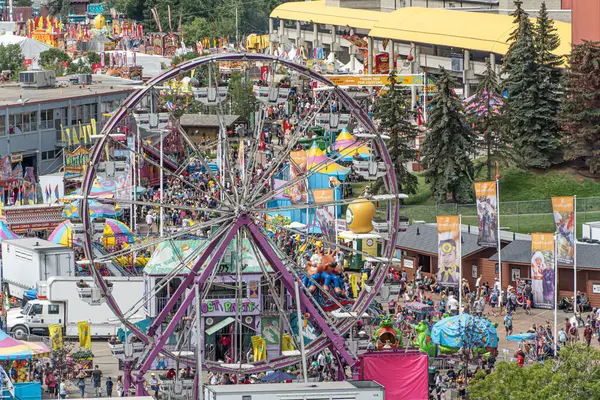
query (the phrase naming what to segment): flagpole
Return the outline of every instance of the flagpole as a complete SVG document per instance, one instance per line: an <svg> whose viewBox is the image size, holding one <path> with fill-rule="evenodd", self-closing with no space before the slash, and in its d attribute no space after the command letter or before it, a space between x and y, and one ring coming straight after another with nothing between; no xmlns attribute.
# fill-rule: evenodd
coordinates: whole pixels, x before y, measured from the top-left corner
<svg viewBox="0 0 600 400"><path fill-rule="evenodd" d="M462 217L463 216L459 215L458 235L457 252L458 257L459 277L459 314L462 314L463 293L462 286L462 278L463 274L462 263L462 230L461 225L462 221Z"/></svg>
<svg viewBox="0 0 600 400"><path fill-rule="evenodd" d="M555 299L554 312L554 356L556 357L557 353L557 349L558 337L557 327L558 297L558 256L557 258L558 253L557 251L558 235L554 232L554 271L555 275L554 280L554 295Z"/></svg>
<svg viewBox="0 0 600 400"><path fill-rule="evenodd" d="M498 265L498 271L500 287L499 300L500 308L503 304L503 295L502 288L503 284L502 279L502 271L501 250L500 227L500 203L499 184L499 180L500 179L496 178L496 201L497 199L496 208L496 213L497 233L496 231L497 239L497 243Z"/></svg>
<svg viewBox="0 0 600 400"><path fill-rule="evenodd" d="M577 202L576 194L573 198L574 203L574 207L573 211L574 215L573 237L574 238L573 249L573 262L574 284L574 288L573 292L574 304L573 309L575 314L577 311L577 253L577 218L576 214L577 206L576 208Z"/></svg>

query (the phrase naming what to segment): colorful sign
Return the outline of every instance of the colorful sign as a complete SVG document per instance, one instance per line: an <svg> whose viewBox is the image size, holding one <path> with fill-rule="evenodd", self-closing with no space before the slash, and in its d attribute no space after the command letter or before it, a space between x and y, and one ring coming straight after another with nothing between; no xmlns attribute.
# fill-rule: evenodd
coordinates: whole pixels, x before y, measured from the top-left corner
<svg viewBox="0 0 600 400"><path fill-rule="evenodd" d="M64 153L65 173L65 177L69 177L78 176L82 175L90 162L90 150L80 146L72 152L65 150Z"/></svg>
<svg viewBox="0 0 600 400"><path fill-rule="evenodd" d="M459 286L461 274L460 267L461 248L459 216L437 216L438 242L438 268L437 279L440 284L444 286Z"/></svg>
<svg viewBox="0 0 600 400"><path fill-rule="evenodd" d="M303 150L295 151L290 152L290 165L289 180L290 182L305 174L307 166L307 153ZM287 190L287 195L289 195L290 201L293 203L307 203L308 199L307 194L308 194L307 185L304 179L303 179L290 186Z"/></svg>
<svg viewBox="0 0 600 400"><path fill-rule="evenodd" d="M325 237L331 242L336 243L335 232L335 221L334 217L335 211L335 205L333 205L318 207L315 210L315 214L323 235ZM331 204L334 200L334 189L316 189L312 191L315 204L329 203Z"/></svg>
<svg viewBox="0 0 600 400"><path fill-rule="evenodd" d="M385 74L374 74L370 75L326 75L326 78L330 80L335 84L339 86L385 86L389 84L389 75ZM397 84L408 86L418 86L423 85L423 75L396 75Z"/></svg>
<svg viewBox="0 0 600 400"><path fill-rule="evenodd" d="M11 158L11 163L18 163L23 161L23 154L21 153L15 153L10 156Z"/></svg>
<svg viewBox="0 0 600 400"><path fill-rule="evenodd" d="M532 247L531 270L533 301L534 306L540 308L553 308L555 299L555 273L554 268L555 246L553 233L532 233Z"/></svg>
<svg viewBox="0 0 600 400"><path fill-rule="evenodd" d="M248 299L244 299L239 302L239 311L238 308L236 299L207 299L202 302L202 315L227 316L234 315L238 312L244 315L256 315L260 313L258 300Z"/></svg>
<svg viewBox="0 0 600 400"><path fill-rule="evenodd" d="M558 243L557 244L557 260L562 263L569 264L573 264L574 260L575 244L575 214L574 210L575 206L575 200L573 196L567 196L563 197L552 197L552 205L555 223Z"/></svg>
<svg viewBox="0 0 600 400"><path fill-rule="evenodd" d="M497 213L496 181L491 181L489 182L477 182L474 184L475 188L479 230L478 235L478 245L486 247L497 247L497 220L498 222Z"/></svg>

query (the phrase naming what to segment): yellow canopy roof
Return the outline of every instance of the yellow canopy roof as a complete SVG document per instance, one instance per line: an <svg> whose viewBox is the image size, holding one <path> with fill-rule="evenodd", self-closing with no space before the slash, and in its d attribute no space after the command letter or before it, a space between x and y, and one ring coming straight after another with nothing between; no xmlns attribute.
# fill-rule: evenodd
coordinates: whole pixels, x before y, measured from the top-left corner
<svg viewBox="0 0 600 400"><path fill-rule="evenodd" d="M355 28L370 29L369 37L393 39L406 42L422 43L495 53L505 55L509 47L507 42L510 32L514 29L512 16L478 12L456 11L437 8L404 7L392 12L382 12L359 9L326 6L324 1L302 1L284 3L272 10L271 17L308 22L312 21L321 24L337 25L343 28L347 26ZM562 42L556 52L559 56L569 54L571 50L571 24L558 21L553 21Z"/></svg>
<svg viewBox="0 0 600 400"><path fill-rule="evenodd" d="M508 51L509 46L507 42L510 34L514 28L512 16L477 12L456 11L433 8L405 7L390 13L384 13L374 26L369 35L373 37L395 39L410 42L424 43L504 54ZM555 21L555 26L562 42L556 53L560 55L570 54L571 47L571 24Z"/></svg>
<svg viewBox="0 0 600 400"><path fill-rule="evenodd" d="M311 21L321 24L337 25L343 27L349 26L354 28L371 29L375 23L381 18L382 12L338 7L329 7L325 5L325 1L312 1L310 2L303 1L299 2L289 2L281 4L272 11L270 15L271 18L280 18L288 20L297 20L307 22Z"/></svg>

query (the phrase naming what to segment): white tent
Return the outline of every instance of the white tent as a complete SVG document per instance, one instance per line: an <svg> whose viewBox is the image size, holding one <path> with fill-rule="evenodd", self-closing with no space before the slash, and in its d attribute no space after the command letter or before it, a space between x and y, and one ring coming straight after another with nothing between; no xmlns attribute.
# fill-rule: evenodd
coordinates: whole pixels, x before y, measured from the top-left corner
<svg viewBox="0 0 600 400"><path fill-rule="evenodd" d="M167 68L169 68L171 63L171 58L164 57L159 55L152 55L141 53L136 52L136 65L143 67L143 76L148 77L154 77L165 71L161 68L161 64L166 65ZM128 65L132 65L134 52L130 51L120 51L117 50L113 51L106 51L107 56L113 53L126 53Z"/></svg>
<svg viewBox="0 0 600 400"><path fill-rule="evenodd" d="M21 53L25 59L33 59L34 65L39 58L40 53L50 49L50 46L34 39L26 37L13 35L14 34L6 34L0 35L0 45L4 45L17 44L21 47Z"/></svg>
<svg viewBox="0 0 600 400"><path fill-rule="evenodd" d="M352 68L352 61L350 61L345 65L340 68L339 69L340 72L344 72L352 74L361 73L363 72L363 64L359 61L355 59L354 64L354 68Z"/></svg>

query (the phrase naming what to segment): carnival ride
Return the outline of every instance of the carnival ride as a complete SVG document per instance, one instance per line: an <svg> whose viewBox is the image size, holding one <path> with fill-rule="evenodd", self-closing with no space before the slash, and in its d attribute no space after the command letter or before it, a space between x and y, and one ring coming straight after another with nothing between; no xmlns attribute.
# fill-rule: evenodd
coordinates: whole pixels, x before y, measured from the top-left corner
<svg viewBox="0 0 600 400"><path fill-rule="evenodd" d="M83 246L86 258L92 263L106 263L169 243L202 237L202 243L192 250L185 243L175 247L168 256L176 260L174 268L155 280L137 306L123 311L112 296L106 280L98 270L92 268L96 288L103 292L106 302L130 334L113 344L122 346L125 363L125 386L134 385L138 394L144 394L144 375L161 355L178 367L182 365L219 372L249 374L278 369L301 363L306 369L306 359L328 348L335 357L337 379L346 379L345 368L355 366L357 359L345 346L343 337L366 311L384 282L395 246L399 212L398 198L405 197L398 193L392 163L383 141L367 115L346 93L323 76L305 67L275 57L248 53L212 55L185 62L153 79L129 97L106 124L92 154L82 185L83 200L80 205L85 233ZM363 291L350 301L340 302L346 299L334 277L313 279L273 236L273 231L294 236L299 232L275 222L269 215L302 213L309 226L314 225L320 211L327 209L337 217L342 208L355 200L336 197L327 200L317 199L316 187L307 187L306 181L344 156L342 148L311 168L296 169L295 174L283 176L283 182L275 190L274 177L291 164L290 155L316 117L333 99L351 112L351 122L369 135L358 139L360 145L368 146L375 161L387 164L386 173L380 177L384 184L378 195L360 201L374 208L370 200L378 202L377 210L389 223L389 234L378 239L375 247L381 260L370 273L370 291ZM214 110L221 122L218 138L200 146L180 126L176 117L171 113L168 129L159 131L161 146L164 136L178 135L186 150L175 171L164 167L162 153L159 161L141 150L141 146L130 146L111 137L130 117L135 118L134 111L139 103L152 104L151 114L159 112L158 104L147 101L159 90L159 84L172 79L179 79L197 68L210 65L214 78L211 83L216 91L220 80L220 66L232 62L248 67L268 66L270 71L281 71L309 82L318 82L330 88L321 104L299 122L284 146L273 152L260 140L263 122L257 123L253 138L228 139L222 121L224 106L217 101ZM100 255L94 250L89 200L133 207L152 207L163 217L169 209L214 216L172 231L161 224L160 236L111 253ZM162 180L190 190L196 198L205 199L217 207L190 206L169 201L160 190L160 201L139 200L135 193L117 198L95 198L91 192L97 175L96 167L109 152L117 149L128 152L134 168L142 162L158 169ZM266 298L280 325L279 348L255 360L246 356L250 336L261 330L258 323ZM273 74L254 89L265 121L268 106L288 101L291 92L289 87L275 83ZM301 234L306 243L319 242L324 255L337 249L364 257L373 256L373 252L347 247L337 242L336 236L315 235L309 229ZM230 341L223 361L210 359L204 349L206 336L219 329L228 329ZM214 306L219 290L227 290L233 300L226 305L230 316L216 323L205 301ZM258 282L243 284L247 266L241 254L245 242L256 261L255 272L261 276ZM157 308L148 328L142 329L130 321L129 316L150 304ZM185 173L192 158L201 164L210 181L208 186L200 185ZM269 201L278 195L289 193L296 185L303 185L300 200L269 206ZM315 293L347 311L348 318L335 319L316 298ZM206 160L215 155L220 169L215 173ZM292 311L301 316L295 328L288 317ZM348 226L361 219L360 215L350 212ZM253 315L243 314L253 307L249 304L259 304ZM282 350L285 335L294 343L287 343L288 350ZM326 258L327 269L338 265ZM308 275L309 285L300 284L304 275ZM265 164L265 152L270 153L270 164ZM310 326L314 335L310 339L307 330ZM194 396L198 396L196 379L194 386ZM258 296L263 296L262 302L255 303ZM232 154L238 154L237 160L232 161Z"/></svg>

